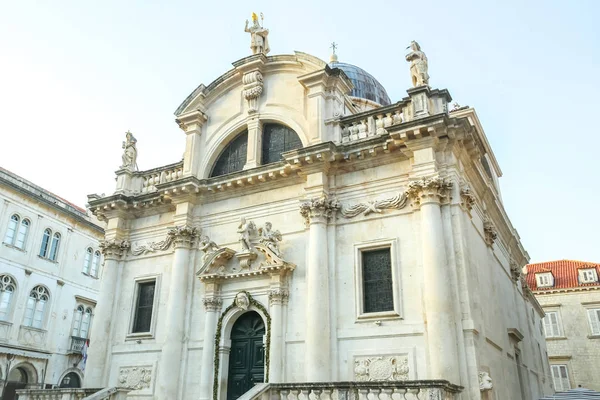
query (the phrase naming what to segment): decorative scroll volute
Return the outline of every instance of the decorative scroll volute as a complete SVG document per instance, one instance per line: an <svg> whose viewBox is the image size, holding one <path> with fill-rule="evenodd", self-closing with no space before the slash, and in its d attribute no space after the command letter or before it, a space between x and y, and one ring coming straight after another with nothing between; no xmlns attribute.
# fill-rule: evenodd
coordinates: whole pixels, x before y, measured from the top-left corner
<svg viewBox="0 0 600 400"><path fill-rule="evenodd" d="M329 199L326 195L318 198L313 198L307 201L302 202L300 206L300 213L305 220L306 224L308 225L312 223L326 223L335 216L336 211L340 209L340 204L334 199Z"/></svg>
<svg viewBox="0 0 600 400"><path fill-rule="evenodd" d="M103 254L106 259L118 259L122 257L126 254L130 247L130 242L126 240L114 239L108 240L101 241L99 246Z"/></svg>
<svg viewBox="0 0 600 400"><path fill-rule="evenodd" d="M247 101L248 105L248 114L252 114L258 112L258 99L263 91L263 77L260 71L254 70L243 75L242 80L244 86L243 93L244 97Z"/></svg>
<svg viewBox="0 0 600 400"><path fill-rule="evenodd" d="M439 177L432 177L410 182L406 191L407 195L411 199L412 203L415 207L419 207L420 205L432 202L439 203L449 200L450 196L450 191L452 187L452 182Z"/></svg>

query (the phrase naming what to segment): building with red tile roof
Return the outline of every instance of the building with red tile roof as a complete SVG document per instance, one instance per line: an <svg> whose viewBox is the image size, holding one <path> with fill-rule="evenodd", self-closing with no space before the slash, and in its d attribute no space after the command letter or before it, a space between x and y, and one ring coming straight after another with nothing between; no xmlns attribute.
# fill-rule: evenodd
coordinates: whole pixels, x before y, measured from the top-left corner
<svg viewBox="0 0 600 400"><path fill-rule="evenodd" d="M570 260L558 260L526 265L526 282L542 307L546 315L543 321L543 329L546 339L550 369L549 373L556 391L566 391L579 385L600 391L600 320L600 263Z"/></svg>

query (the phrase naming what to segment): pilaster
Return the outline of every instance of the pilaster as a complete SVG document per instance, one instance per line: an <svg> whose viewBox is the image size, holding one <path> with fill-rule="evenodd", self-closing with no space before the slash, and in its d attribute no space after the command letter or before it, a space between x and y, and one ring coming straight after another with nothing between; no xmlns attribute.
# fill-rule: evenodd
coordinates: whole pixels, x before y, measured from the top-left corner
<svg viewBox="0 0 600 400"><path fill-rule="evenodd" d="M108 366L111 355L110 345L112 337L112 330L113 310L115 295L114 291L118 286L122 269L121 260L127 253L130 247L129 241L120 239L102 240L99 246L104 256L104 264L98 301L95 311L95 319L90 336L94 340L88 351L88 358L84 383L84 387L105 387L108 383Z"/></svg>
<svg viewBox="0 0 600 400"><path fill-rule="evenodd" d="M212 398L212 386L214 370L215 342L215 336L217 328L218 317L219 313L222 308L222 300L218 294L218 285L209 283L205 285L205 295L203 302L205 309L204 334L203 341L203 348L200 372L200 400L208 400Z"/></svg>
<svg viewBox="0 0 600 400"><path fill-rule="evenodd" d="M262 150L262 124L259 118L256 116L250 119L247 124L248 130L247 161L243 168L248 169L255 168L261 164Z"/></svg>
<svg viewBox="0 0 600 400"><path fill-rule="evenodd" d="M201 135L203 127L208 118L206 114L199 110L196 110L180 115L176 121L181 129L186 133L186 147L184 155L183 176L197 176L199 172L198 169L200 162L200 157L202 144Z"/></svg>

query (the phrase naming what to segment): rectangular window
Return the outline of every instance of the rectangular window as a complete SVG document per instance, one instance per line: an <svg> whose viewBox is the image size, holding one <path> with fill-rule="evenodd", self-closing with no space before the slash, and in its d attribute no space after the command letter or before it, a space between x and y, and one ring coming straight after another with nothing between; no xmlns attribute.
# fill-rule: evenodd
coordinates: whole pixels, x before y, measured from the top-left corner
<svg viewBox="0 0 600 400"><path fill-rule="evenodd" d="M545 336L546 338L555 337L560 337L561 335L560 327L559 322L559 315L557 311L547 311L543 321L544 325Z"/></svg>
<svg viewBox="0 0 600 400"><path fill-rule="evenodd" d="M587 311L592 335L600 335L600 308L598 309L588 309Z"/></svg>
<svg viewBox="0 0 600 400"><path fill-rule="evenodd" d="M132 333L148 333L151 331L151 327L156 281L152 280L153 281L138 282L137 297L135 306L134 323L133 321Z"/></svg>
<svg viewBox="0 0 600 400"><path fill-rule="evenodd" d="M598 281L597 275L595 269L581 269L579 270L579 274L580 282L583 283L594 283Z"/></svg>
<svg viewBox="0 0 600 400"><path fill-rule="evenodd" d="M567 365L552 365L551 367L552 371L552 375L554 386L555 391L559 392L568 390L571 388L569 379L568 374Z"/></svg>
<svg viewBox="0 0 600 400"><path fill-rule="evenodd" d="M554 286L554 281L552 273L548 272L549 273L540 273L536 274L537 282L537 286L540 287L550 287Z"/></svg>
<svg viewBox="0 0 600 400"><path fill-rule="evenodd" d="M394 311L393 284L392 274L391 255L390 248L376 250L362 251L362 269L363 291L363 312L368 313Z"/></svg>

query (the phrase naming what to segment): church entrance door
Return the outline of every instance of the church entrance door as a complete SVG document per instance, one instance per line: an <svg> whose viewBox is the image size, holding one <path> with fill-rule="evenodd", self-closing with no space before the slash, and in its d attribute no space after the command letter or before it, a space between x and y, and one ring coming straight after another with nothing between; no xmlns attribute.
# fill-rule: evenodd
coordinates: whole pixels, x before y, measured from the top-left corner
<svg viewBox="0 0 600 400"><path fill-rule="evenodd" d="M231 350L229 358L229 366L227 390L227 400L236 400L256 384L264 381L264 354L263 337L265 334L265 325L260 315L253 311L249 311L241 316L233 325L231 333Z"/></svg>

